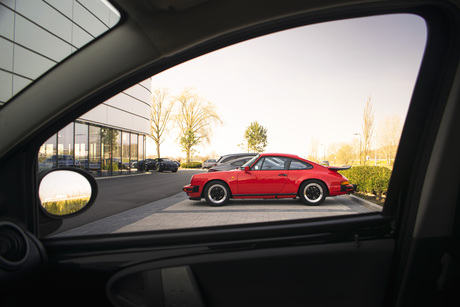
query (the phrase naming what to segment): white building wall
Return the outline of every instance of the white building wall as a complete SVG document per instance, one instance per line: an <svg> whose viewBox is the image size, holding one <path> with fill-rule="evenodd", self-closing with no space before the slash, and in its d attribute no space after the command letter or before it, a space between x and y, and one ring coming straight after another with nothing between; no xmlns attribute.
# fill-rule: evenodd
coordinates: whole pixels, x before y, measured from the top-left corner
<svg viewBox="0 0 460 307"><path fill-rule="evenodd" d="M106 31L118 21L119 17L99 0L1 0L0 8L0 106L4 104L21 90L47 70L93 39ZM119 94L97 107L79 119L96 124L143 134L150 134L149 124L151 99L150 86L151 81L147 80Z"/></svg>

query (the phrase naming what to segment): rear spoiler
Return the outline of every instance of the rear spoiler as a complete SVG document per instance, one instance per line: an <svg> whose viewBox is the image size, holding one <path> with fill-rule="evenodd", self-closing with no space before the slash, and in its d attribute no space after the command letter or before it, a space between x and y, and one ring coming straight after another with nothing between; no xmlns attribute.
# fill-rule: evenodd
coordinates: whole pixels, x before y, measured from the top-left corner
<svg viewBox="0 0 460 307"><path fill-rule="evenodd" d="M338 166L332 166L326 167L330 170L334 171L347 170L351 168L351 166L349 165L345 165L340 167Z"/></svg>

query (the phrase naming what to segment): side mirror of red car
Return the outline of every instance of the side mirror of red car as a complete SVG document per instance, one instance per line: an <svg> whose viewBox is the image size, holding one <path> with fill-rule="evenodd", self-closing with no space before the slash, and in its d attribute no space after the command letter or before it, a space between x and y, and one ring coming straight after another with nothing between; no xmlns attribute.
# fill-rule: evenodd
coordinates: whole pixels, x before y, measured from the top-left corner
<svg viewBox="0 0 460 307"><path fill-rule="evenodd" d="M245 172L249 172L250 169L249 166L245 166L244 169Z"/></svg>

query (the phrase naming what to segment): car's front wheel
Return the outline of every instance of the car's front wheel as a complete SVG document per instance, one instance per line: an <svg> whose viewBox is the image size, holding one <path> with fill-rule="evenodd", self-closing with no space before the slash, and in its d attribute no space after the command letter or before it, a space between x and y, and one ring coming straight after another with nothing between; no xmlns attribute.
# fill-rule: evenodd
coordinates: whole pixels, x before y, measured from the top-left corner
<svg viewBox="0 0 460 307"><path fill-rule="evenodd" d="M204 196L207 202L213 206L221 206L227 203L230 197L230 191L228 187L225 183L217 181L207 184L204 191Z"/></svg>
<svg viewBox="0 0 460 307"><path fill-rule="evenodd" d="M301 186L299 190L299 196L302 202L307 205L320 205L325 199L327 194L327 190L325 186L322 182L315 180L311 180L304 182Z"/></svg>

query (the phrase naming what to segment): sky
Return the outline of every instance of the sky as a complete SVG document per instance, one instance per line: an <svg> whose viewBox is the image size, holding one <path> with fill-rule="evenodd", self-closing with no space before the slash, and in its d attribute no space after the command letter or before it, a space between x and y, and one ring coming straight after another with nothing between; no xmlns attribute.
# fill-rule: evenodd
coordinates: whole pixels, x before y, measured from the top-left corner
<svg viewBox="0 0 460 307"><path fill-rule="evenodd" d="M86 178L79 174L73 171L64 170L60 170L50 173L43 178L40 184L39 193L40 198L42 202L44 202L58 198L75 197L91 197L91 186Z"/></svg>
<svg viewBox="0 0 460 307"><path fill-rule="evenodd" d="M239 146L244 140L244 132L251 122L256 121L268 129L268 145L264 151L290 153L305 157L310 155L312 140L316 139L326 150L331 143L351 143L361 131L363 112L368 97L372 98L374 113L374 125L377 132L380 123L388 116L397 115L404 121L423 54L427 35L426 25L423 19L415 15L400 14L353 19L324 23L292 29L243 42L202 56L172 68L152 77L152 89L167 88L172 96L179 95L182 90L188 88L214 105L224 124L213 126L213 133L210 143L195 147L197 156L211 155L216 157L225 154L243 151ZM171 129L161 147L162 157L185 157L178 144L177 130ZM147 154L155 154L155 145L147 143Z"/></svg>

